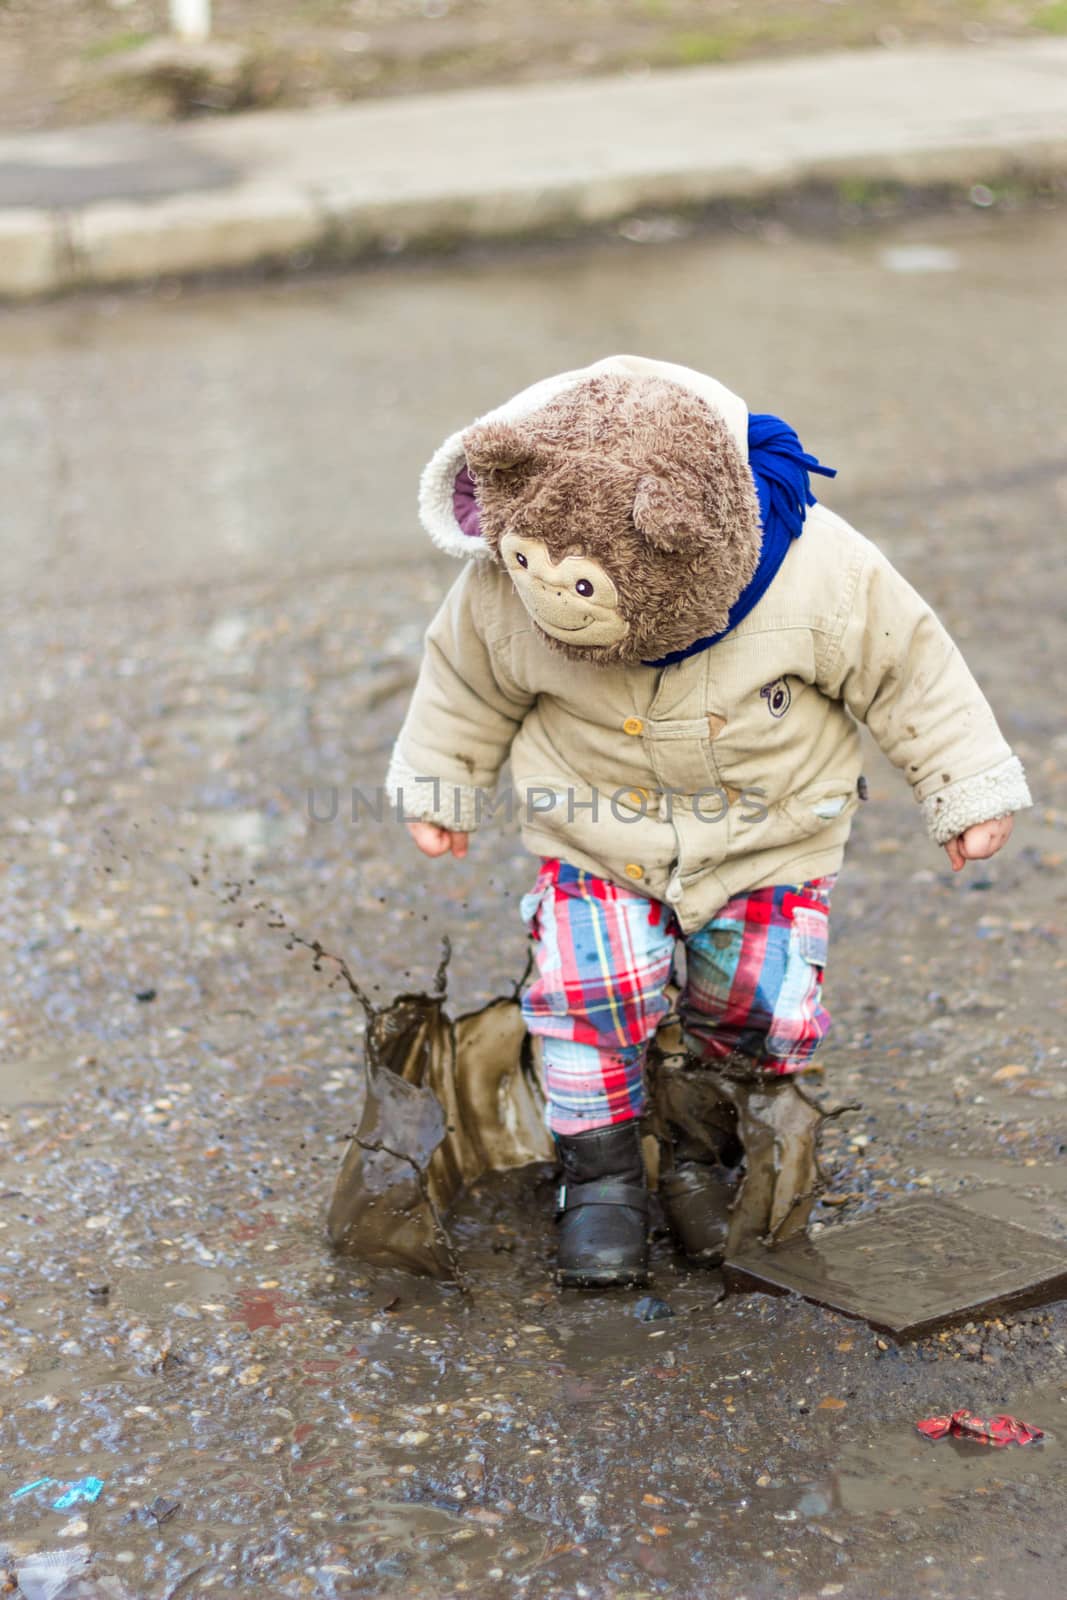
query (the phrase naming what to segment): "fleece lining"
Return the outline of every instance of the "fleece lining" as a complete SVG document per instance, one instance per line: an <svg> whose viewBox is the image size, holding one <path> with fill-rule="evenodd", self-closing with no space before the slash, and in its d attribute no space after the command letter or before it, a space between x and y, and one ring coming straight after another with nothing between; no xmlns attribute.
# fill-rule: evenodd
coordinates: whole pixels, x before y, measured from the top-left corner
<svg viewBox="0 0 1067 1600"><path fill-rule="evenodd" d="M422 777L401 755L398 747L393 754L386 778L385 787L394 810L406 819L431 822L447 829L468 832L474 831L477 825L477 790L472 787Z"/></svg>
<svg viewBox="0 0 1067 1600"><path fill-rule="evenodd" d="M1018 758L1013 756L984 772L970 778L957 781L930 795L922 803L923 817L931 837L939 844L946 844L977 823L998 819L1031 806L1032 800L1022 766Z"/></svg>

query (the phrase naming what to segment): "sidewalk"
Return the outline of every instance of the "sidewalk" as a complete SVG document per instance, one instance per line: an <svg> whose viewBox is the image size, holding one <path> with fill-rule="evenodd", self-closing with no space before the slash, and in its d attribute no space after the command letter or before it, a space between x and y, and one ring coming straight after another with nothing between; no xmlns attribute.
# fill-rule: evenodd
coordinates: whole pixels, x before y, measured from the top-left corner
<svg viewBox="0 0 1067 1600"><path fill-rule="evenodd" d="M801 183L856 178L925 184L1067 173L1067 38L978 46L865 52L373 102L339 109L253 113L162 128L129 124L0 138L0 296L25 297L72 288L246 268L265 261L294 266L472 238L508 237L562 226L601 223L640 209L686 206L727 197L756 199Z"/></svg>

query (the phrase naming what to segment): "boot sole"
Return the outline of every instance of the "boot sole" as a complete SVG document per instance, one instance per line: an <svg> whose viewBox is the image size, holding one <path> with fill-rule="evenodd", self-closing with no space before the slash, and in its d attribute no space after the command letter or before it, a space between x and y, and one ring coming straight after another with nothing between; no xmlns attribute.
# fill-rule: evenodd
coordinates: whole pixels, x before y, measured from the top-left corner
<svg viewBox="0 0 1067 1600"><path fill-rule="evenodd" d="M561 1288L601 1288L624 1287L646 1287L652 1279L648 1269L637 1269L625 1272L613 1271L599 1273L594 1270L571 1269L566 1271L557 1271L556 1276L557 1282Z"/></svg>
<svg viewBox="0 0 1067 1600"><path fill-rule="evenodd" d="M689 1253L680 1246L676 1246L678 1253L687 1264L692 1267L713 1270L722 1266L725 1259L725 1252L719 1251Z"/></svg>

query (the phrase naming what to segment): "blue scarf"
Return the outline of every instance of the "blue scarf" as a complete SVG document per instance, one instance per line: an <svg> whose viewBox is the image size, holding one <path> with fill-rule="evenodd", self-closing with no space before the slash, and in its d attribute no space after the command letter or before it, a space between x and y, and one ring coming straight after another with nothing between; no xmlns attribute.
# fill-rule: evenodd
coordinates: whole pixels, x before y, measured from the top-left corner
<svg viewBox="0 0 1067 1600"><path fill-rule="evenodd" d="M668 666L709 648L728 634L758 603L777 574L794 539L802 533L808 507L817 503L809 482L810 472L833 478L837 471L824 466L812 455L805 452L795 431L786 422L770 414L750 414L748 429L749 466L757 489L762 526L761 552L755 573L729 611L726 626L718 633L698 639L688 647L641 664L656 667Z"/></svg>

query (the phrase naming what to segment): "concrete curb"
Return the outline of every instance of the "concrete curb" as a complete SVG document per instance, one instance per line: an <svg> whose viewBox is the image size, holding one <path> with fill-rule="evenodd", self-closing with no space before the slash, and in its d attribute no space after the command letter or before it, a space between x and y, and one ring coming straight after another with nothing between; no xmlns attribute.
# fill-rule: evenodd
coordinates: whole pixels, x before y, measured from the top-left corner
<svg viewBox="0 0 1067 1600"><path fill-rule="evenodd" d="M139 200L118 194L79 205L2 208L3 159L0 151L0 295L19 300L78 288L239 271L267 264L296 269L321 261L350 262L375 254L602 224L641 210L687 208L725 199L765 199L800 186L861 179L923 186L1042 180L1067 173L1067 39L984 47L861 53L583 82L421 97L322 111L262 113L188 126L165 136L180 155L226 176L209 187ZM14 140L21 175L34 159L34 135ZM115 129L108 130L109 161L114 165Z"/></svg>

